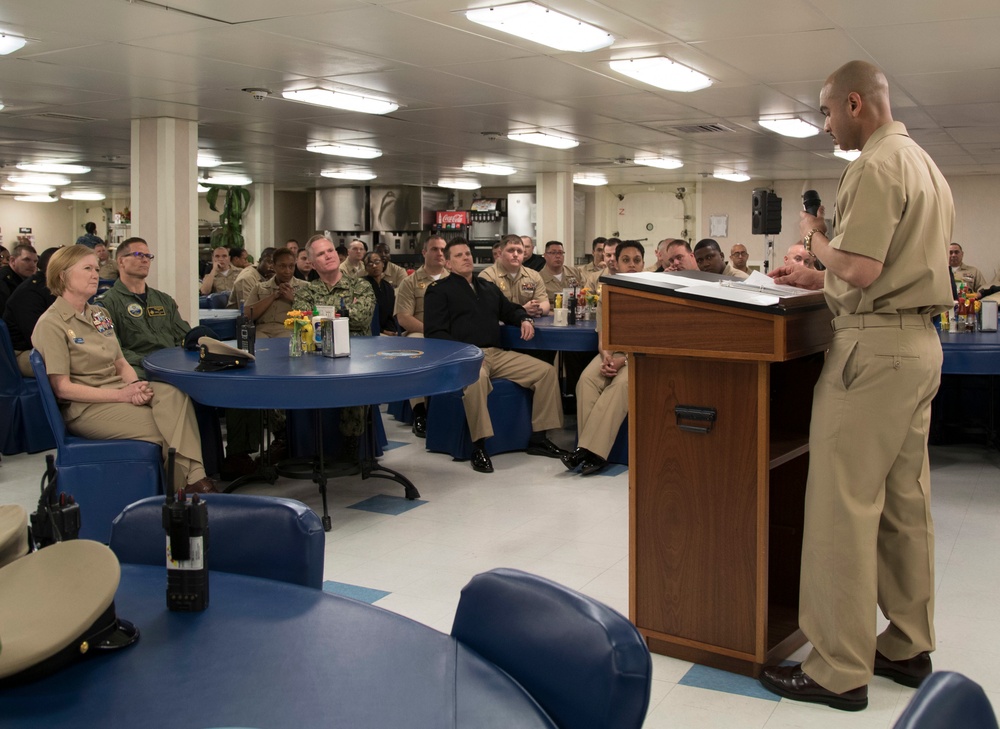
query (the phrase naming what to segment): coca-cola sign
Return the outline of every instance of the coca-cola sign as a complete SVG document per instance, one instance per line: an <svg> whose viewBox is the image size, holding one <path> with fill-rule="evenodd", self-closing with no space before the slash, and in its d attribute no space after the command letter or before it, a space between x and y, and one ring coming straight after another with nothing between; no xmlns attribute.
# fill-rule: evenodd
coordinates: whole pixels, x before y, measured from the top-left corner
<svg viewBox="0 0 1000 729"><path fill-rule="evenodd" d="M468 211L436 211L436 221L438 226L444 226L453 227L468 225Z"/></svg>

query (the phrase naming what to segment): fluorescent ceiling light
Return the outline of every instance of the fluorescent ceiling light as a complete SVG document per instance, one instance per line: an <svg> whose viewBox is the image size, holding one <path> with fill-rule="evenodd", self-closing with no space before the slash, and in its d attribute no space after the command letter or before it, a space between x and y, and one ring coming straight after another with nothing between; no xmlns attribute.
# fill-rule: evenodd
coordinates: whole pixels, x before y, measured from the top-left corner
<svg viewBox="0 0 1000 729"><path fill-rule="evenodd" d="M19 202L47 202L49 203L58 201L58 198L45 195L23 195L21 196L16 196L12 199Z"/></svg>
<svg viewBox="0 0 1000 729"><path fill-rule="evenodd" d="M82 165L52 162L41 162L37 163L22 163L16 165L17 169L24 171L40 173L69 174L83 174L91 171L90 167Z"/></svg>
<svg viewBox="0 0 1000 729"><path fill-rule="evenodd" d="M5 106L1 100L0 102L0 111L2 111L5 107Z"/></svg>
<svg viewBox="0 0 1000 729"><path fill-rule="evenodd" d="M683 162L677 159L668 157L646 157L640 158L638 157L633 160L635 164L671 170L672 169L677 169L683 166Z"/></svg>
<svg viewBox="0 0 1000 729"><path fill-rule="evenodd" d="M195 190L199 193L205 193L209 192L211 188L207 186L199 184L198 184Z"/></svg>
<svg viewBox="0 0 1000 729"><path fill-rule="evenodd" d="M713 83L712 79L705 75L684 65L660 56L654 57L610 61L610 65L613 70L647 84L667 90L681 92L691 92L706 88Z"/></svg>
<svg viewBox="0 0 1000 729"><path fill-rule="evenodd" d="M285 91L281 94L285 99L299 102L327 107L372 114L383 114L390 113L398 109L399 105L386 100L338 91L332 91L320 88L309 88L300 90Z"/></svg>
<svg viewBox="0 0 1000 729"><path fill-rule="evenodd" d="M835 146L834 155L845 160L849 161L853 161L857 159L861 154L860 150L845 151L838 147Z"/></svg>
<svg viewBox="0 0 1000 729"><path fill-rule="evenodd" d="M211 153L199 150L197 154L197 166L200 168L213 168L222 164L222 160Z"/></svg>
<svg viewBox="0 0 1000 729"><path fill-rule="evenodd" d="M481 188L481 185L478 181L472 180L441 179L437 183L439 187L443 187L448 188L464 190L475 190Z"/></svg>
<svg viewBox="0 0 1000 729"><path fill-rule="evenodd" d="M47 185L38 184L16 183L7 183L0 186L0 190L17 193L32 194L50 193L54 191L55 187Z"/></svg>
<svg viewBox="0 0 1000 729"><path fill-rule="evenodd" d="M204 185L217 186L242 186L252 184L252 179L248 176L235 173L233 174L224 174L214 175L210 178L206 176L197 178L197 182Z"/></svg>
<svg viewBox="0 0 1000 729"><path fill-rule="evenodd" d="M564 51L586 52L609 46L615 41L614 36L601 29L572 17L541 6L533 2L522 2L469 10L465 14L470 21L541 44Z"/></svg>
<svg viewBox="0 0 1000 729"><path fill-rule="evenodd" d="M7 55L21 49L27 42L25 38L4 34L0 34L0 55Z"/></svg>
<svg viewBox="0 0 1000 729"><path fill-rule="evenodd" d="M13 174L6 176L10 182L31 184L52 185L58 186L70 184L71 180L69 178L57 175L38 173L29 173L25 174Z"/></svg>
<svg viewBox="0 0 1000 729"><path fill-rule="evenodd" d="M817 135L821 130L818 127L799 118L784 118L782 119L760 119L756 122L767 129L784 136L799 138L804 138Z"/></svg>
<svg viewBox="0 0 1000 729"><path fill-rule="evenodd" d="M505 176L514 174L517 170L511 167L502 165L470 163L463 166L463 171L474 173L489 175L503 175Z"/></svg>
<svg viewBox="0 0 1000 729"><path fill-rule="evenodd" d="M516 133L508 133L507 138L511 140L522 142L558 149L569 149L577 147L580 143L576 140L552 135L540 132L520 132Z"/></svg>
<svg viewBox="0 0 1000 729"><path fill-rule="evenodd" d="M98 201L106 199L106 195L102 193L94 191L76 191L68 190L70 191L63 192L60 197L67 200Z"/></svg>
<svg viewBox="0 0 1000 729"><path fill-rule="evenodd" d="M353 145L341 144L312 144L307 146L307 151L329 155L340 156L363 159L372 159L382 156L381 150L376 148Z"/></svg>
<svg viewBox="0 0 1000 729"><path fill-rule="evenodd" d="M602 186L608 184L607 179L601 175L585 173L578 173L573 176L574 184L593 186Z"/></svg>
<svg viewBox="0 0 1000 729"><path fill-rule="evenodd" d="M714 172L713 177L718 179L735 182L743 182L748 181L751 179L749 175L739 172Z"/></svg>
<svg viewBox="0 0 1000 729"><path fill-rule="evenodd" d="M352 170L323 170L320 174L324 177L336 179L357 180L361 181L374 179L378 176L371 171L358 169Z"/></svg>

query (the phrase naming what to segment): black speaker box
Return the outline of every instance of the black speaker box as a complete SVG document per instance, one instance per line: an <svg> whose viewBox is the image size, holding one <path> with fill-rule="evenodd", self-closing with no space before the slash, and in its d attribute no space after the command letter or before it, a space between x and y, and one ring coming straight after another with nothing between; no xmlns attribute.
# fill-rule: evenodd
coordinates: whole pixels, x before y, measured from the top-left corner
<svg viewBox="0 0 1000 729"><path fill-rule="evenodd" d="M757 188L752 191L752 234L759 235L776 235L781 233L781 213L782 201L773 191L763 188Z"/></svg>

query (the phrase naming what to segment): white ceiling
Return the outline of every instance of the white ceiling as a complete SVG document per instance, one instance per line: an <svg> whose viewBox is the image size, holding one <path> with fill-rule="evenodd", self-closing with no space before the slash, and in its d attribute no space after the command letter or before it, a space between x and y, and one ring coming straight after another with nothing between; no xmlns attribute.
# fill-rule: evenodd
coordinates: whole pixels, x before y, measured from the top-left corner
<svg viewBox="0 0 1000 729"><path fill-rule="evenodd" d="M618 39L610 48L582 54L555 51L471 24L460 11L490 4L479 0L167 0L0 0L0 31L30 38L28 46L0 61L0 164L9 168L19 162L59 158L83 162L95 168L78 185L128 193L131 118L168 116L199 121L200 148L212 150L230 164L219 170L240 170L281 190L336 185L318 175L321 169L352 164L305 151L310 142L349 141L380 147L385 154L370 164L380 182L429 186L459 172L464 162L496 162L517 168L512 178L478 176L485 186L533 184L537 171L604 171L613 185L686 181L717 170L742 170L758 180L836 178L843 168L826 134L796 141L759 128L755 120L765 114L795 114L822 127L817 98L824 78L839 65L854 58L874 61L889 75L895 114L949 175L1000 174L1000 3L995 0L910 0L903 4L867 0L557 0L542 3L604 28ZM618 75L607 65L609 60L665 54L716 79L712 88L689 94L660 91ZM281 90L312 86L367 90L396 101L402 108L384 117L336 111L280 100ZM580 147L557 152L483 135L539 128L578 138ZM664 171L630 164L638 153L671 155L685 161L682 170ZM729 132L685 133L677 125L723 124ZM241 88L270 88L272 97L257 102Z"/></svg>

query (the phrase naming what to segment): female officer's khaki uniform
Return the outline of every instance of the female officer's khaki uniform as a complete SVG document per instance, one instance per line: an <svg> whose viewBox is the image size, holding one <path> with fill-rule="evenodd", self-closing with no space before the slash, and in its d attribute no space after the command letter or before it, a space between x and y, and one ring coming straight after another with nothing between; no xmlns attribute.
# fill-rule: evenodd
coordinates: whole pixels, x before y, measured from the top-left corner
<svg viewBox="0 0 1000 729"><path fill-rule="evenodd" d="M98 439L134 439L160 444L165 458L169 447L176 448L175 487L182 488L205 477L199 433L191 402L185 394L165 383L150 383L155 395L148 405L136 406L129 403L59 402L69 432L82 437ZM126 385L115 369L114 362L123 356L110 318L105 310L88 304L81 315L62 297L57 297L55 303L40 317L32 335L32 345L43 357L48 375L68 375L73 383L99 388L120 389Z"/></svg>

